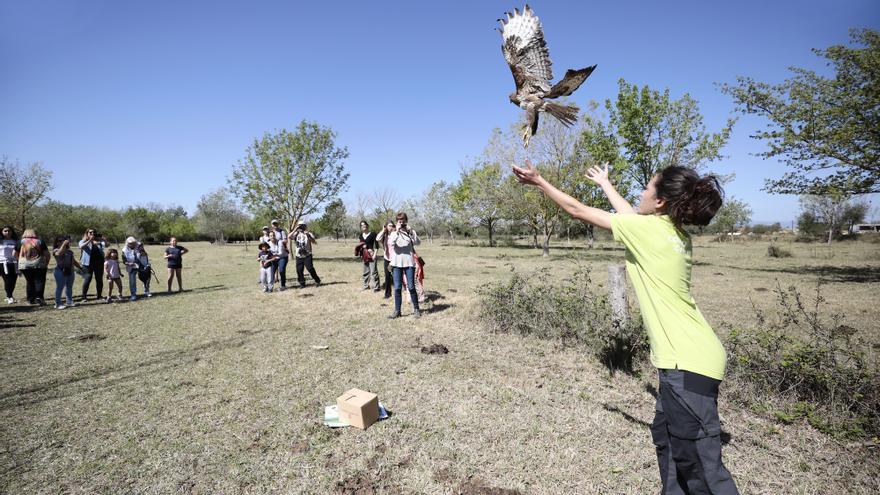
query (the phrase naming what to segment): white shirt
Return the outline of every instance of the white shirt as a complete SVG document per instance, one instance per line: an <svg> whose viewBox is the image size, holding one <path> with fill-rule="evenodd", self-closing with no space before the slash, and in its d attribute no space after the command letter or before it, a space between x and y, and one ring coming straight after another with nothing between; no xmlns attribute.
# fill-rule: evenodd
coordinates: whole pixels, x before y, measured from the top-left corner
<svg viewBox="0 0 880 495"><path fill-rule="evenodd" d="M414 246L420 244L420 240L414 230L408 230L407 232L393 231L389 236L388 242L392 246L393 254L391 258L391 266L396 267L411 267L415 266L413 256L414 250Z"/></svg>

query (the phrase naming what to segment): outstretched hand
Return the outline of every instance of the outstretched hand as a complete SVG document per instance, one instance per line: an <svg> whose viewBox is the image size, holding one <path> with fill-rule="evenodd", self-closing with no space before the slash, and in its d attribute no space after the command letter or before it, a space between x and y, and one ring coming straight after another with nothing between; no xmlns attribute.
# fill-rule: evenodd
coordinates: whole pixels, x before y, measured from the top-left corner
<svg viewBox="0 0 880 495"><path fill-rule="evenodd" d="M597 166L593 166L588 169L586 173L586 177L601 187L605 183L610 183L609 176L609 165L607 162L603 164L603 169Z"/></svg>
<svg viewBox="0 0 880 495"><path fill-rule="evenodd" d="M533 166L529 160L525 160L525 167L519 167L515 165L512 165L512 171L519 183L530 185L537 185L541 177L537 169Z"/></svg>

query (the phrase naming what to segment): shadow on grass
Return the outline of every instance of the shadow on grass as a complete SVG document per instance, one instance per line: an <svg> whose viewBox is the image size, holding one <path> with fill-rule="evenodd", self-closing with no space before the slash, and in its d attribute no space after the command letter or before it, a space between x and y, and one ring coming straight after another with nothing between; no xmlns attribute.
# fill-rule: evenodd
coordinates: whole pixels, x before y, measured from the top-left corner
<svg viewBox="0 0 880 495"><path fill-rule="evenodd" d="M846 267L825 265L821 266L806 266L765 268L716 264L704 262L698 262L694 265L701 266L711 266L741 270L772 273L782 273L811 276L815 276L825 281L831 282L854 283L875 283L880 282L880 267Z"/></svg>
<svg viewBox="0 0 880 495"><path fill-rule="evenodd" d="M160 352L140 362L126 363L83 374L48 381L37 385L0 394L0 411L36 404L47 401L91 392L112 387L141 379L144 376L172 369L199 361L205 354L216 353L241 347L266 330L258 330L241 335L212 341L190 348ZM110 378L111 375L121 375Z"/></svg>
<svg viewBox="0 0 880 495"><path fill-rule="evenodd" d="M0 315L0 329L23 328L35 327L37 324L25 322L10 315Z"/></svg>

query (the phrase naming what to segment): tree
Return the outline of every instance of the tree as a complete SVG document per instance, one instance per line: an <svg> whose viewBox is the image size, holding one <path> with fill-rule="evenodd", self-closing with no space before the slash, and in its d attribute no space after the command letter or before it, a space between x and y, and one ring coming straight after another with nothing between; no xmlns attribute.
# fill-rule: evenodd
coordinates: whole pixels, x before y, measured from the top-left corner
<svg viewBox="0 0 880 495"><path fill-rule="evenodd" d="M815 54L825 58L835 74L832 78L823 77L810 70L791 67L792 77L776 85L756 81L748 77L739 77L736 84L723 84L721 90L732 97L740 113L761 115L769 120L768 128L756 132L752 137L767 142L768 149L758 155L764 158L779 157L791 170L778 179L767 179L765 189L770 193L822 195L832 191L849 195L880 192L880 71L880 33L874 30L851 30L852 43L861 47L835 45L824 50L814 49Z"/></svg>
<svg viewBox="0 0 880 495"><path fill-rule="evenodd" d="M593 101L591 105L591 111L584 114L581 132L574 149L574 164L578 167L571 172L583 178L590 166L600 166L605 163L609 164L609 178L624 198L631 202L634 198L632 196L632 186L630 176L627 172L627 164L620 151L620 146L611 126L605 123L593 113L597 106ZM588 180L581 180L574 183L571 195L587 206L608 210L613 209L603 191L594 183ZM588 246L592 249L595 238L594 225L586 224Z"/></svg>
<svg viewBox="0 0 880 495"><path fill-rule="evenodd" d="M23 232L28 225L28 214L46 195L53 187L51 183L52 172L44 169L39 162L34 162L24 167L17 161L12 161L5 156L0 159L0 217L5 218L7 222L13 224L19 232Z"/></svg>
<svg viewBox="0 0 880 495"><path fill-rule="evenodd" d="M122 215L122 224L123 230L120 237L129 236L133 236L143 241L159 241L160 219L159 213L144 206L133 206L126 209Z"/></svg>
<svg viewBox="0 0 880 495"><path fill-rule="evenodd" d="M628 177L634 185L644 189L658 171L669 166L682 166L702 170L707 163L721 158L720 149L727 143L734 123L733 118L717 133L707 133L696 101L687 94L676 100L671 99L668 88L661 93L646 86L640 88L620 78L618 98L614 104L606 99L605 106L609 113L608 134L615 133L622 149L622 155L628 165Z"/></svg>
<svg viewBox="0 0 880 495"><path fill-rule="evenodd" d="M721 207L713 218L708 228L709 231L721 234L725 234L734 232L743 227L747 226L751 220L752 211L749 205L745 202L732 197L727 197L724 201Z"/></svg>
<svg viewBox="0 0 880 495"><path fill-rule="evenodd" d="M455 240L454 229L455 231L455 216L452 206L452 197L454 186L444 181L439 181L432 184L429 189L425 192L419 204L422 211L422 217L425 223L424 227L426 230L431 243L438 232L448 232L454 244Z"/></svg>
<svg viewBox="0 0 880 495"><path fill-rule="evenodd" d="M488 231L489 245L494 247L494 230L501 217L501 205L505 199L502 194L505 175L500 164L482 161L469 168L462 169L459 185L452 191L452 208L460 218L470 225L485 227Z"/></svg>
<svg viewBox="0 0 880 495"><path fill-rule="evenodd" d="M217 243L222 244L226 242L227 234L240 231L245 215L240 209L230 191L225 186L214 191L204 194L197 204L195 218L198 231L211 237Z"/></svg>
<svg viewBox="0 0 880 495"><path fill-rule="evenodd" d="M318 221L319 224L326 232L334 234L337 241L339 240L340 234L344 229L347 218L345 205L341 199L337 198L328 204L324 211L323 215Z"/></svg>
<svg viewBox="0 0 880 495"><path fill-rule="evenodd" d="M800 201L801 208L803 213L808 213L808 216L801 215L806 219L813 219L813 223L822 225L827 233L827 243L831 243L835 235L840 231L843 224L844 214L849 205L850 196L832 189L821 195L807 195L801 196Z"/></svg>
<svg viewBox="0 0 880 495"><path fill-rule="evenodd" d="M852 232L854 225L864 222L870 209L870 204L866 201L851 201L846 206L841 214L841 225L845 226L848 231Z"/></svg>
<svg viewBox="0 0 880 495"><path fill-rule="evenodd" d="M302 120L294 133L283 129L273 134L267 133L260 139L255 139L253 144L247 149L245 158L235 165L229 182L230 188L253 213L271 208L280 211L282 218L287 221L290 230L306 216L315 213L326 202L346 189L349 176L345 171L343 161L350 156L346 147L338 148L335 143L336 134L328 127Z"/></svg>

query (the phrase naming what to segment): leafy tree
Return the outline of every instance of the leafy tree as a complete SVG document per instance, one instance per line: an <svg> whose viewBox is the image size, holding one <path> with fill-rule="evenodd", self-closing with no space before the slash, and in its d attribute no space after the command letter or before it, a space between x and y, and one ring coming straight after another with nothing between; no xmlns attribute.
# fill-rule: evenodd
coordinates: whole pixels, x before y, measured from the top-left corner
<svg viewBox="0 0 880 495"><path fill-rule="evenodd" d="M343 161L350 155L345 147L340 148L335 145L336 134L328 127L302 120L294 133L283 129L273 134L267 133L260 139L255 139L253 144L247 149L245 158L235 165L229 182L230 188L253 213L273 208L280 212L280 217L286 220L290 230L303 218L318 211L321 206L346 188L349 174L345 172Z"/></svg>
<svg viewBox="0 0 880 495"><path fill-rule="evenodd" d="M439 181L432 184L419 201L419 205L422 212L421 216L430 241L433 242L434 237L439 233L447 232L454 243L455 241L455 231L456 227L455 214L452 208L452 197L454 186L444 181Z"/></svg>
<svg viewBox="0 0 880 495"><path fill-rule="evenodd" d="M143 241L147 241L158 242L160 238L160 213L143 206L134 206L126 209L122 214L122 223L123 231L120 237L133 236Z"/></svg>
<svg viewBox="0 0 880 495"><path fill-rule="evenodd" d="M758 155L767 158L780 157L791 170L778 179L767 179L765 189L771 193L812 195L832 193L855 194L880 192L880 76L880 33L874 30L851 30L852 46L835 45L823 50L813 49L815 54L824 58L835 73L833 77L825 77L803 68L791 67L792 77L777 85L760 82L748 77L739 77L736 84L723 84L721 90L732 97L740 113L764 116L770 121L768 127L755 133L752 137L765 141L769 148Z"/></svg>
<svg viewBox="0 0 880 495"><path fill-rule="evenodd" d="M225 243L227 235L241 230L244 214L239 208L233 196L227 188L222 187L202 196L197 204L195 218L198 231L211 237L218 243Z"/></svg>
<svg viewBox="0 0 880 495"><path fill-rule="evenodd" d="M635 187L645 188L657 171L669 166L683 166L701 170L707 163L721 158L720 149L727 143L734 123L732 118L718 133L707 133L697 103L690 95L686 94L677 100L671 99L668 88L662 92L650 89L647 85L640 88L620 79L617 101L606 100L605 105L609 113L609 121L607 126L596 128L604 134L616 136L623 158L627 165L627 176ZM596 147L598 148L614 143L610 140ZM612 149L607 149L608 158L613 157Z"/></svg>
<svg viewBox="0 0 880 495"><path fill-rule="evenodd" d="M721 207L712 220L708 228L709 231L721 234L732 233L748 225L751 220L752 211L749 205L745 201L738 200L733 197L727 197L724 201Z"/></svg>
<svg viewBox="0 0 880 495"><path fill-rule="evenodd" d="M322 216L318 221L320 228L325 232L334 234L336 240L338 241L340 237L340 233L344 233L345 228L347 221L347 217L345 205L341 199L336 198L327 205Z"/></svg>
<svg viewBox="0 0 880 495"><path fill-rule="evenodd" d="M28 214L46 195L53 187L51 183L52 173L42 167L40 163L34 162L24 167L17 161L13 161L4 156L0 160L0 217L4 222L14 225L18 232L23 232L28 225Z"/></svg>
<svg viewBox="0 0 880 495"><path fill-rule="evenodd" d="M841 225L845 227L848 231L852 231L855 224L859 224L864 222L870 209L870 204L865 201L851 201L846 205L841 214Z"/></svg>
<svg viewBox="0 0 880 495"><path fill-rule="evenodd" d="M489 162L485 161L479 161L473 166L462 170L459 183L452 192L452 208L465 223L475 226L482 226L488 230L489 241L490 247L495 245L494 234L495 228L501 217L502 205L505 200L502 187L505 179L504 170L499 162Z"/></svg>
<svg viewBox="0 0 880 495"><path fill-rule="evenodd" d="M592 112L584 113L582 130L574 149L574 163L576 167L571 173L583 178L590 167L609 163L609 178L623 197L629 201L633 201L631 179L627 171L627 163L622 155L617 138L611 125L605 123ZM580 180L573 183L571 195L587 206L608 210L613 209L602 189L589 180ZM586 223L585 227L587 234L588 246L592 248L595 237L595 230L593 225ZM591 106L594 112L597 104L591 102Z"/></svg>
<svg viewBox="0 0 880 495"><path fill-rule="evenodd" d="M850 196L837 191L832 190L820 195L807 195L801 196L800 201L801 208L803 213L809 213L804 219L812 219L814 224L819 224L823 226L823 230L827 233L827 242L830 244L835 236L839 233L843 224L844 214L850 205Z"/></svg>

